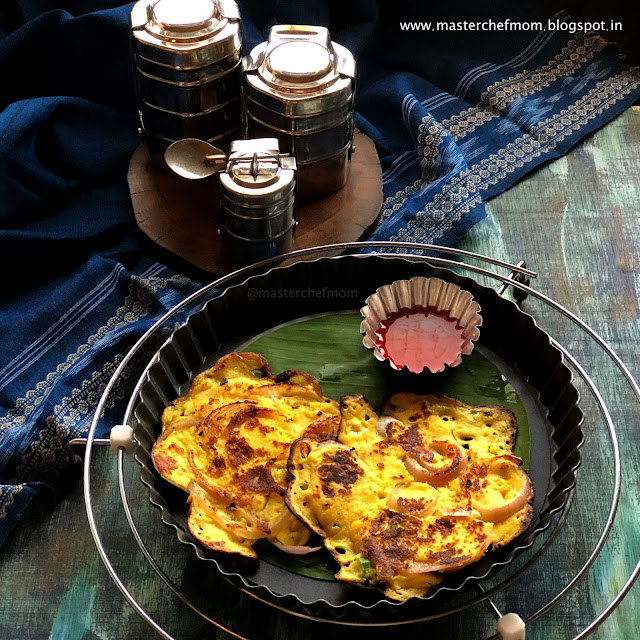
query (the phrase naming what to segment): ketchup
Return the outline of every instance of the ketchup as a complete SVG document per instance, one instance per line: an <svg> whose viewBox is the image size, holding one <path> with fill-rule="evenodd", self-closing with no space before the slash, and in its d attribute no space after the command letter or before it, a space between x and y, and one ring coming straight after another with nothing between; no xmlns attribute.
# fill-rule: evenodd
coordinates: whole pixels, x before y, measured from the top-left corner
<svg viewBox="0 0 640 640"><path fill-rule="evenodd" d="M449 318L447 312L443 312L431 307L415 306L411 308L403 308L390 314L380 325L377 331L375 344L382 355L389 360L394 368L400 370L405 365L412 373L420 373L425 366L433 373L440 371L445 364L450 365L460 356L465 340L463 336L464 328L460 326L455 318Z"/></svg>

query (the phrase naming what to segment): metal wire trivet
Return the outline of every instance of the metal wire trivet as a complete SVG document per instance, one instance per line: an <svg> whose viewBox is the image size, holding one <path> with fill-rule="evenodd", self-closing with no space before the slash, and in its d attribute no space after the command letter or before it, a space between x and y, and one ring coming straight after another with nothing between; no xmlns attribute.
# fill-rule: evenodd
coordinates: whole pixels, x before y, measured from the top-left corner
<svg viewBox="0 0 640 640"><path fill-rule="evenodd" d="M106 551L97 527L91 491L91 463L94 444L110 444L110 440L95 437L99 422L113 387L132 359L153 334L180 311L222 287L245 279L275 265L312 256L378 249L384 251L379 256L424 261L432 265L460 269L500 282L498 293L502 296L509 287L513 287L515 300L521 301L530 295L561 314L597 343L623 376L635 396L635 400L640 404L640 388L623 362L604 339L577 316L547 296L530 287L528 279L538 277L521 262L516 265L469 251L414 243L386 242L354 242L328 245L295 251L248 266L217 279L186 298L163 316L139 339L122 361L107 385L97 406L87 437L73 440L71 444L86 444L84 464L84 493L89 526L99 554L111 578L131 606L165 640L174 640L135 599L116 571ZM605 524L587 559L569 582L543 606L524 620L527 625L546 613L566 597L590 569L607 541L616 517L620 498L621 466L618 438L608 407L593 380L567 349L552 338L551 342L558 349L589 390L605 423L607 436L613 457L613 488ZM411 624L453 614L478 602L484 602L491 614L499 621L503 616L490 598L522 576L551 545L569 511L567 504L556 526L544 542L516 572L496 587L486 590L480 585L476 586L477 595L469 601L441 613L408 620L378 622L354 621L325 618L291 610L244 590L247 595L283 612L317 622L363 627ZM132 514L127 496L123 461L125 456L124 447L117 449L117 471L120 496L125 516L137 545L155 572L176 596L193 611L216 627L241 640L249 640L211 617L189 599L163 570L143 541ZM579 640L588 636L604 622L626 596L640 573L640 560L617 593L599 614L571 640ZM437 254L444 253L479 261L508 270L509 274L503 275L475 265L434 255L424 255L425 251ZM124 414L123 425L132 417L135 402L146 375L147 368L136 385ZM486 640L502 637L497 633Z"/></svg>

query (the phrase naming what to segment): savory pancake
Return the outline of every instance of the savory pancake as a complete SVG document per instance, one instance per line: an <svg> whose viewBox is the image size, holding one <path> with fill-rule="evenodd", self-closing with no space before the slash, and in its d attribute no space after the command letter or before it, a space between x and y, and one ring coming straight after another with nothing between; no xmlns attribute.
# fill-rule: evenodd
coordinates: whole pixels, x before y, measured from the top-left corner
<svg viewBox="0 0 640 640"><path fill-rule="evenodd" d="M404 425L416 425L423 437L452 439L466 449L470 459L512 453L517 431L517 422L514 414L508 409L497 406L470 406L451 398L436 394L423 395L401 392L392 395L383 406L382 414L396 419Z"/></svg>
<svg viewBox="0 0 640 640"><path fill-rule="evenodd" d="M278 400L278 394L285 396L287 390L315 399L322 397L320 386L315 379L301 371L286 371L277 376L273 375L265 359L255 353L231 353L221 358L214 366L195 377L187 394L176 400L163 411L162 418L162 430L183 426L205 417L214 409L222 405L246 398L251 393L275 394L276 389L261 390L261 387L275 385L295 385L295 389L279 386L274 397ZM329 412L336 416L337 405ZM309 390L305 393L300 387Z"/></svg>
<svg viewBox="0 0 640 640"><path fill-rule="evenodd" d="M162 433L151 451L154 463L161 477L190 493L189 530L204 546L219 551L257 557L251 546L258 538L266 538L285 549L302 545L309 539L309 532L286 508L283 498L287 485L286 464L291 443L300 436L325 439L335 436L338 424L338 404L323 396L317 382L305 372L289 371L274 377L265 360L258 355L246 353L226 355L211 369L197 376L187 394L165 409L162 415Z"/></svg>
<svg viewBox="0 0 640 640"><path fill-rule="evenodd" d="M429 463L423 456L428 442L431 450L429 455L435 455L438 459L438 439L465 449L470 464L463 477L468 486L456 492L459 499L483 512L485 520L492 519L494 523L492 546L496 548L506 545L526 529L533 515L530 500L524 500L524 494L532 497L533 493L528 477L520 467L521 461L512 455L517 433L517 422L514 414L508 409L498 406L472 406L438 394L421 395L401 392L393 394L384 405L383 414L398 421L394 426L387 427L387 437L398 439L407 453L407 462L411 468L416 468L414 461L419 460L419 467L429 468ZM507 505L507 513L515 504L512 499L517 496L523 508L508 518L497 518L491 509ZM483 466L482 462L492 458L502 461L500 465ZM506 513L504 508L498 514ZM452 494L451 501L456 499Z"/></svg>
<svg viewBox="0 0 640 640"><path fill-rule="evenodd" d="M387 406L402 417L379 417L362 396L345 397L340 403L341 419L336 441L302 437L292 445L288 465L290 483L285 499L290 509L306 526L323 537L325 545L340 566L337 579L358 584L383 583L387 597L397 600L423 595L443 578L441 574L460 569L480 559L490 545L499 546L511 540L528 523L532 493L530 481L510 451L515 432L515 420L498 408L491 408L492 417L484 415L489 408L473 408L442 397L396 394ZM461 445L451 432L465 429ZM484 434L491 417L495 419L495 428ZM432 419L443 408L439 421ZM448 422L459 423L450 428Z"/></svg>

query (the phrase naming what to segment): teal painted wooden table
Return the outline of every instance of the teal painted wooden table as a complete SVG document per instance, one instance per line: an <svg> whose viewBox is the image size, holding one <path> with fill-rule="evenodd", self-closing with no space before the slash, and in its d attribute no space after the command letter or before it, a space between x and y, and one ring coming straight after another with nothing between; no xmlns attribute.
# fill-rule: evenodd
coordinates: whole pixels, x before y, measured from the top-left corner
<svg viewBox="0 0 640 640"><path fill-rule="evenodd" d="M640 379L640 182L637 175L640 157L640 108L633 108L575 148L568 155L539 170L490 203L490 216L470 232L461 247L514 262L524 258L541 275L532 285L577 314L608 340L636 377ZM65 495L42 493L0 552L0 638L8 640L116 640L152 638L156 635L122 598L100 561L87 525L79 477ZM623 380L594 343L549 309L529 297L523 307L594 375L619 430L623 473L623 491L612 535L593 568L563 602L532 623L527 638L564 639L572 637L605 607L625 581L640 556L640 489L636 472L640 459L635 439L640 415ZM220 622L253 639L268 638L292 640L329 638L339 640L362 635L374 640L400 634L410 638L483 638L495 632L495 622L482 604L435 623L363 631L298 619L257 602L203 569L202 564L163 526L136 479L136 464L125 463L135 519L142 523L145 542L177 584L196 584L201 599ZM562 589L589 554L604 523L613 485L611 449L595 405L581 384L587 440L576 495L566 523L551 549L536 563L536 569L494 600L500 609L532 613ZM104 449L95 453L92 477L97 521L115 566L141 605L176 639L231 637L192 614L157 578L137 548L124 519L117 492L115 459ZM614 614L590 637L602 639L635 640L640 637L640 586L635 586Z"/></svg>

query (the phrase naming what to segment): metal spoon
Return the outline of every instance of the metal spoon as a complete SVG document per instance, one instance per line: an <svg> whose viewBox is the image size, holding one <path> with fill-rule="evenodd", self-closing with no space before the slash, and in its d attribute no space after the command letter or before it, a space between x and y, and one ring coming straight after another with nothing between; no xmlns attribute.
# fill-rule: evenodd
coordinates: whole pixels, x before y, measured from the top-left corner
<svg viewBox="0 0 640 640"><path fill-rule="evenodd" d="M189 138L174 142L167 149L164 155L167 165L177 174L188 179L201 179L212 175L225 168L228 158L224 152L203 140Z"/></svg>

